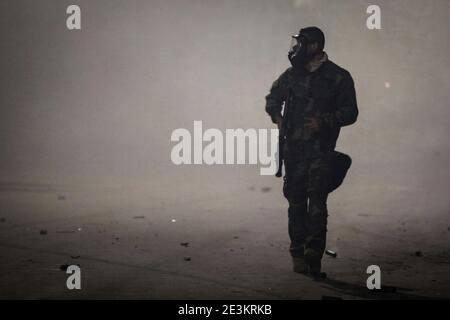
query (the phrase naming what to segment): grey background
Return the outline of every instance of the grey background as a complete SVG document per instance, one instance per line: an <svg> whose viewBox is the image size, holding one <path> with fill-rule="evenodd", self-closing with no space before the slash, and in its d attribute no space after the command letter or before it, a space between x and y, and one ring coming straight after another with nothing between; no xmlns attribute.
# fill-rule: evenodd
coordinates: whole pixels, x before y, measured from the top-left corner
<svg viewBox="0 0 450 320"><path fill-rule="evenodd" d="M180 173L189 175L192 168L174 168L170 161L170 133L177 128L192 128L192 120L203 120L205 128L266 128L271 126L263 111L264 100L271 83L288 65L286 55L291 35L302 26L316 24L323 28L327 36L327 50L331 59L349 70L355 78L361 114L358 125L343 131L339 146L355 158L354 176L361 184L412 185L447 195L449 172L445 166L449 161L448 137L449 63L449 5L447 1L381 1L383 31L370 31L365 27L367 1L297 1L298 7L293 6L294 1L108 1L77 1L82 9L82 31L69 32L65 26L65 9L71 1L3 1L1 5L2 60L1 87L1 176L5 179L90 182L94 178L99 181L116 182L135 178L144 180L166 177L169 170L175 179ZM202 167L195 175L208 175L217 168ZM230 174L240 169L231 167L225 170ZM248 167L249 176L259 172ZM385 89L385 82L392 84L390 89Z"/></svg>

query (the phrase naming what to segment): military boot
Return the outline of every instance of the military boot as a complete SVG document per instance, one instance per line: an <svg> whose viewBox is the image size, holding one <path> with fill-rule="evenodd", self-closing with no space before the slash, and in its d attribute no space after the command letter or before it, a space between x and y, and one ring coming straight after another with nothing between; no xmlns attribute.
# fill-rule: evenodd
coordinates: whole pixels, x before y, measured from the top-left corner
<svg viewBox="0 0 450 320"><path fill-rule="evenodd" d="M293 271L297 273L303 274L307 274L308 272L308 267L304 258L293 257L292 259L293 265Z"/></svg>
<svg viewBox="0 0 450 320"><path fill-rule="evenodd" d="M311 249L306 249L305 252L305 261L307 265L309 274L314 280L323 280L327 277L326 273L322 272L321 271L321 258L319 254L315 250Z"/></svg>

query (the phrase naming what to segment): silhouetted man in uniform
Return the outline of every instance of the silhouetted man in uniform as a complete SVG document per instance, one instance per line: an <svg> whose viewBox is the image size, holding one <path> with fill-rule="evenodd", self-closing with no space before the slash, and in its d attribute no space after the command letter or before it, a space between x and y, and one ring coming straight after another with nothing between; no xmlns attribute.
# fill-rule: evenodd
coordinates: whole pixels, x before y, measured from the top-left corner
<svg viewBox="0 0 450 320"><path fill-rule="evenodd" d="M308 273L315 278L325 278L326 274L321 271L321 261L326 245L327 219L327 196L333 189L333 160L336 156L335 147L341 127L353 124L357 119L358 111L353 79L349 72L330 61L324 50L325 40L323 32L318 27L309 27L300 30L299 34L292 37L293 43L288 56L292 65L274 82L270 91L266 98L266 110L275 124L286 129L284 149L285 174L283 192L289 203L288 215L289 221L288 229L291 242L290 251L293 261L294 271L300 273ZM283 105L289 100L287 120L282 113Z"/></svg>

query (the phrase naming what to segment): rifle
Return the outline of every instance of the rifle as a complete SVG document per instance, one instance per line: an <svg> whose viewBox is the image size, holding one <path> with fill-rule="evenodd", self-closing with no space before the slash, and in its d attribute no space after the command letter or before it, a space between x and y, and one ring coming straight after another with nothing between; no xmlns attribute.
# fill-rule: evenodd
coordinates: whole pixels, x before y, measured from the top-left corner
<svg viewBox="0 0 450 320"><path fill-rule="evenodd" d="M278 168L277 172L275 176L279 178L280 177L282 177L282 170L284 158L284 149L287 132L288 118L288 112L290 108L292 94L290 89L287 98L285 102L282 120L282 125L280 129L279 135L278 154L279 161L278 164Z"/></svg>

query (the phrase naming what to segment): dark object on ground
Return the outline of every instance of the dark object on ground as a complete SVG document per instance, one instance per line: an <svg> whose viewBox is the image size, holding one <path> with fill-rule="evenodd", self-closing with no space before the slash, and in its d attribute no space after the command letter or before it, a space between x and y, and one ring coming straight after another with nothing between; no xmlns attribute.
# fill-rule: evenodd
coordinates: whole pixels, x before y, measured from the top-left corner
<svg viewBox="0 0 450 320"><path fill-rule="evenodd" d="M423 255L424 254L420 251L417 251L413 254L417 257L422 257Z"/></svg>
<svg viewBox="0 0 450 320"><path fill-rule="evenodd" d="M260 190L264 193L266 193L270 192L272 188L270 187L264 187Z"/></svg>
<svg viewBox="0 0 450 320"><path fill-rule="evenodd" d="M72 259L78 259L82 256L79 255L75 255L77 256L71 256Z"/></svg>
<svg viewBox="0 0 450 320"><path fill-rule="evenodd" d="M40 235L47 235L48 234L47 230L40 230Z"/></svg>
<svg viewBox="0 0 450 320"><path fill-rule="evenodd" d="M334 150L331 160L332 177L331 182L329 193L335 191L343 182L352 163L351 157L343 153Z"/></svg>
<svg viewBox="0 0 450 320"><path fill-rule="evenodd" d="M6 219L5 218L1 218L0 221L0 223L5 223L6 221Z"/></svg>
<svg viewBox="0 0 450 320"><path fill-rule="evenodd" d="M65 200L65 196L62 195L58 195L57 199L60 200Z"/></svg>
<svg viewBox="0 0 450 320"><path fill-rule="evenodd" d="M184 243L180 243L181 246L188 247L189 245L189 243L187 242L182 242Z"/></svg>
<svg viewBox="0 0 450 320"><path fill-rule="evenodd" d="M326 250L325 254L334 258L338 257L337 256L337 252L330 250Z"/></svg>
<svg viewBox="0 0 450 320"><path fill-rule="evenodd" d="M184 261L191 261L191 257L184 257Z"/></svg>
<svg viewBox="0 0 450 320"><path fill-rule="evenodd" d="M359 214L358 215L358 216L363 217L368 217L372 216L369 214L361 213Z"/></svg>
<svg viewBox="0 0 450 320"><path fill-rule="evenodd" d="M62 265L60 267L61 272L62 271L67 271L67 270L70 265L66 264ZM81 268L81 267L82 266L77 264L77 266Z"/></svg>
<svg viewBox="0 0 450 320"><path fill-rule="evenodd" d="M343 300L341 297L327 296L322 296L322 300Z"/></svg>
<svg viewBox="0 0 450 320"><path fill-rule="evenodd" d="M132 218L137 219L145 219L145 216L135 216Z"/></svg>

